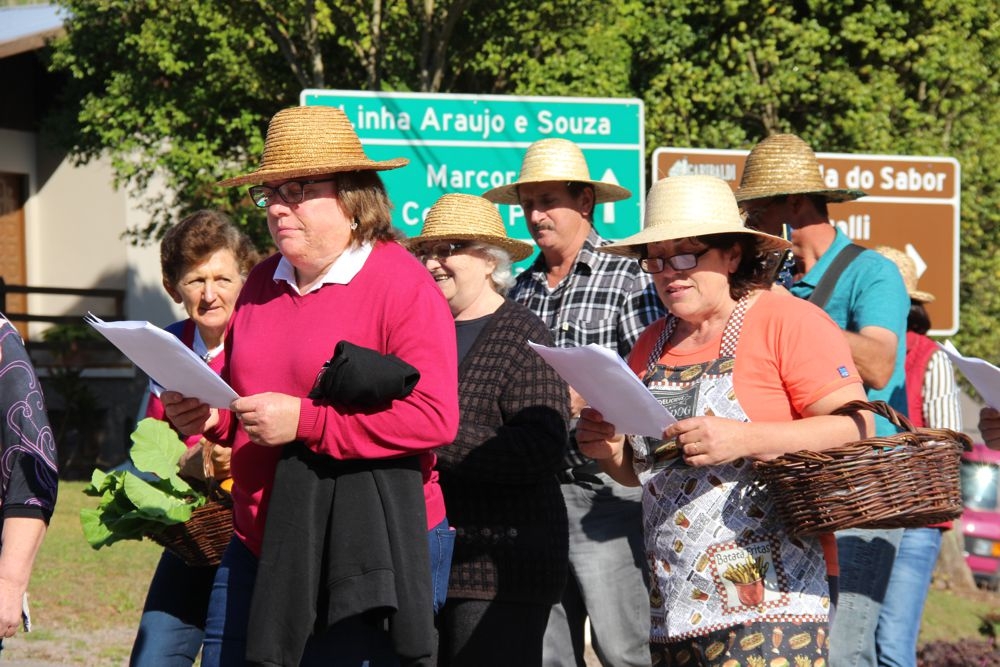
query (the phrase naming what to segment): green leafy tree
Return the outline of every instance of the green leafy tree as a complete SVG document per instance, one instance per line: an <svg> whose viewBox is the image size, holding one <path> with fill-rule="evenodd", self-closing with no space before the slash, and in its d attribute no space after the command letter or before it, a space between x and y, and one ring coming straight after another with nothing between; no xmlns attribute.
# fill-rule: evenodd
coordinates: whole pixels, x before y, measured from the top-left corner
<svg viewBox="0 0 1000 667"><path fill-rule="evenodd" d="M214 187L215 181L253 166L261 151L267 119L280 108L296 104L301 89L309 87L408 91L640 97L646 102L647 146L749 147L770 133L790 130L823 151L952 155L962 164L961 349L985 358L1000 358L1000 272L995 252L998 243L1000 106L996 65L1000 60L1000 5L959 0L801 0L785 3L757 0L694 3L683 0L422 0L373 0L365 5L338 0L289 0L279 5L261 0L61 0L73 17L52 52L52 68L67 75L64 105L48 121L49 132L80 161L110 154L120 186L144 191L153 177L163 178L168 194L154 204L150 227L132 231L135 241L153 239L177 216L204 206L220 206L242 221L261 219L239 192ZM248 227L265 244L262 225Z"/></svg>
<svg viewBox="0 0 1000 667"><path fill-rule="evenodd" d="M82 163L104 154L110 155L118 185L144 194L153 178L163 179L164 194L150 201L151 224L129 232L135 242L155 240L174 219L200 207L222 207L244 224L260 218L240 191L215 187L214 182L252 166L262 150L267 121L279 109L296 104L303 88L326 88L477 92L537 91L546 88L551 95L576 81L579 94L626 94L627 58L605 60L596 56L602 48L626 48L622 24L616 23L611 9L595 1L547 0L540 4L461 0L375 0L367 5L336 0L289 0L279 5L261 0L191 0L187 1L61 0L69 15L67 34L53 45L51 69L68 75L62 103L46 122L47 133ZM266 231L259 225L246 225L262 246L267 244ZM605 25L590 25L586 9L600 10ZM547 80L545 61L558 73Z"/></svg>
<svg viewBox="0 0 1000 667"><path fill-rule="evenodd" d="M1000 262L995 254L1000 238L998 222L1000 161L995 148L1000 140L1000 86L996 71L1000 58L1000 5L956 0L878 0L866 3L818 0L783 3L737 0L720 3L690 3L679 0L648 0L646 30L636 35L633 86L646 102L647 146L682 145L716 148L749 147L768 134L793 131L822 151L954 156L962 166L961 330L957 337L962 352L996 360L1000 354Z"/></svg>

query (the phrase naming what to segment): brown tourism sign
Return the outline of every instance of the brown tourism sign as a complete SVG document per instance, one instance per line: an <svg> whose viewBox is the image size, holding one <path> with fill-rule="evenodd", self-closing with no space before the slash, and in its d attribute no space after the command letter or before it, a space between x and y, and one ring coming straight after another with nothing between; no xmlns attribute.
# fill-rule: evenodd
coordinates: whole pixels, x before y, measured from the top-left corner
<svg viewBox="0 0 1000 667"><path fill-rule="evenodd" d="M927 307L934 327L930 333L937 336L953 335L959 328L959 260L960 166L954 158L830 153L817 153L822 175L829 188L861 189L868 195L856 201L834 204L829 207L830 219L856 243L868 247L887 245L905 251L915 262L920 276L919 289L933 293L937 299ZM682 174L709 174L725 179L734 190L739 186L747 151L662 147L653 152L653 172L655 179Z"/></svg>

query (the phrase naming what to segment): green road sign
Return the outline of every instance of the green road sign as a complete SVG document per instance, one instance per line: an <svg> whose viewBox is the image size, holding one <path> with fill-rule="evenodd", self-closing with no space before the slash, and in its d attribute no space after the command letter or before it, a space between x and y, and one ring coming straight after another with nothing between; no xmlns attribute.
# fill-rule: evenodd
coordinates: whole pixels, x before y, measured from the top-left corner
<svg viewBox="0 0 1000 667"><path fill-rule="evenodd" d="M630 190L634 197L621 202L600 205L595 212L595 227L607 238L621 238L639 231L644 190L644 108L640 99L533 97L483 95L383 93L337 90L303 90L300 100L303 105L339 106L351 120L369 156L377 161L401 156L411 160L407 167L381 173L395 207L394 224L410 236L418 233L427 210L442 194L455 192L479 195L487 190L517 180L523 153L533 141L546 138L567 138L581 146L593 179L615 183ZM519 206L498 206L512 237L529 240Z"/></svg>

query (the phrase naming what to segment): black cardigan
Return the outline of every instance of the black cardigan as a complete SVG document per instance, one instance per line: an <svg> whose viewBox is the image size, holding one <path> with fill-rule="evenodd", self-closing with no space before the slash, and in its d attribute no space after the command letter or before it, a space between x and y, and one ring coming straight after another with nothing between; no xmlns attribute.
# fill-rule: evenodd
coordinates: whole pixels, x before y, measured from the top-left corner
<svg viewBox="0 0 1000 667"><path fill-rule="evenodd" d="M310 634L320 635L340 620L362 614L372 622L386 627L401 665L431 665L434 647L433 600L422 475L418 457L377 460L340 461L314 453L298 441L286 446L276 471L250 613L246 659L249 665L298 666Z"/></svg>
<svg viewBox="0 0 1000 667"><path fill-rule="evenodd" d="M458 531L449 582L449 598L492 600L548 605L560 600L568 570L568 532L566 508L555 472L561 468L567 444L568 388L562 380L525 341L551 345L551 334L541 320L528 309L508 299L493 315L459 366L460 425L455 442L436 451L449 523Z"/></svg>

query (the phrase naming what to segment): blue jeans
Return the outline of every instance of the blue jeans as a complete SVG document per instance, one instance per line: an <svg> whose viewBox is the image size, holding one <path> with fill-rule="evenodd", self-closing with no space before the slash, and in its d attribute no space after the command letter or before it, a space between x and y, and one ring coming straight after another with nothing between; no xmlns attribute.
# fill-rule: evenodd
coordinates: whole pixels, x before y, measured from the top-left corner
<svg viewBox="0 0 1000 667"><path fill-rule="evenodd" d="M191 667L201 647L209 598L216 567L190 567L169 551L164 551L151 581L129 663L131 667Z"/></svg>
<svg viewBox="0 0 1000 667"><path fill-rule="evenodd" d="M885 599L879 617L876 638L878 664L883 667L916 667L916 651L923 610L935 565L941 545L942 531L937 528L910 528L904 530L895 560Z"/></svg>
<svg viewBox="0 0 1000 667"><path fill-rule="evenodd" d="M432 607L436 616L446 603L449 582L450 570L456 538L456 531L450 527L449 522L445 519L428 533L434 602Z"/></svg>
<svg viewBox="0 0 1000 667"><path fill-rule="evenodd" d="M235 535L226 550L215 577L208 608L201 667L244 667L248 624L258 559ZM300 666L308 667L397 667L399 662L391 648L387 633L372 626L358 617L337 623L325 636L309 638ZM436 610L444 605L455 535L444 520L428 533Z"/></svg>
<svg viewBox="0 0 1000 667"><path fill-rule="evenodd" d="M903 529L881 530L850 529L836 533L840 573L838 582L839 591L836 612L832 621L829 642L829 667L873 667L877 664L875 638L881 607L885 597L898 545L903 533Z"/></svg>
<svg viewBox="0 0 1000 667"><path fill-rule="evenodd" d="M641 488L620 486L601 472L602 485L592 485L582 482L561 484L569 521L569 549L570 573L562 602L552 607L544 638L543 659L544 667L572 667L583 664L584 639L583 634L585 618L590 617L593 647L603 665L648 667L650 663L649 642L650 615L648 590L644 581L644 555L641 500Z"/></svg>

